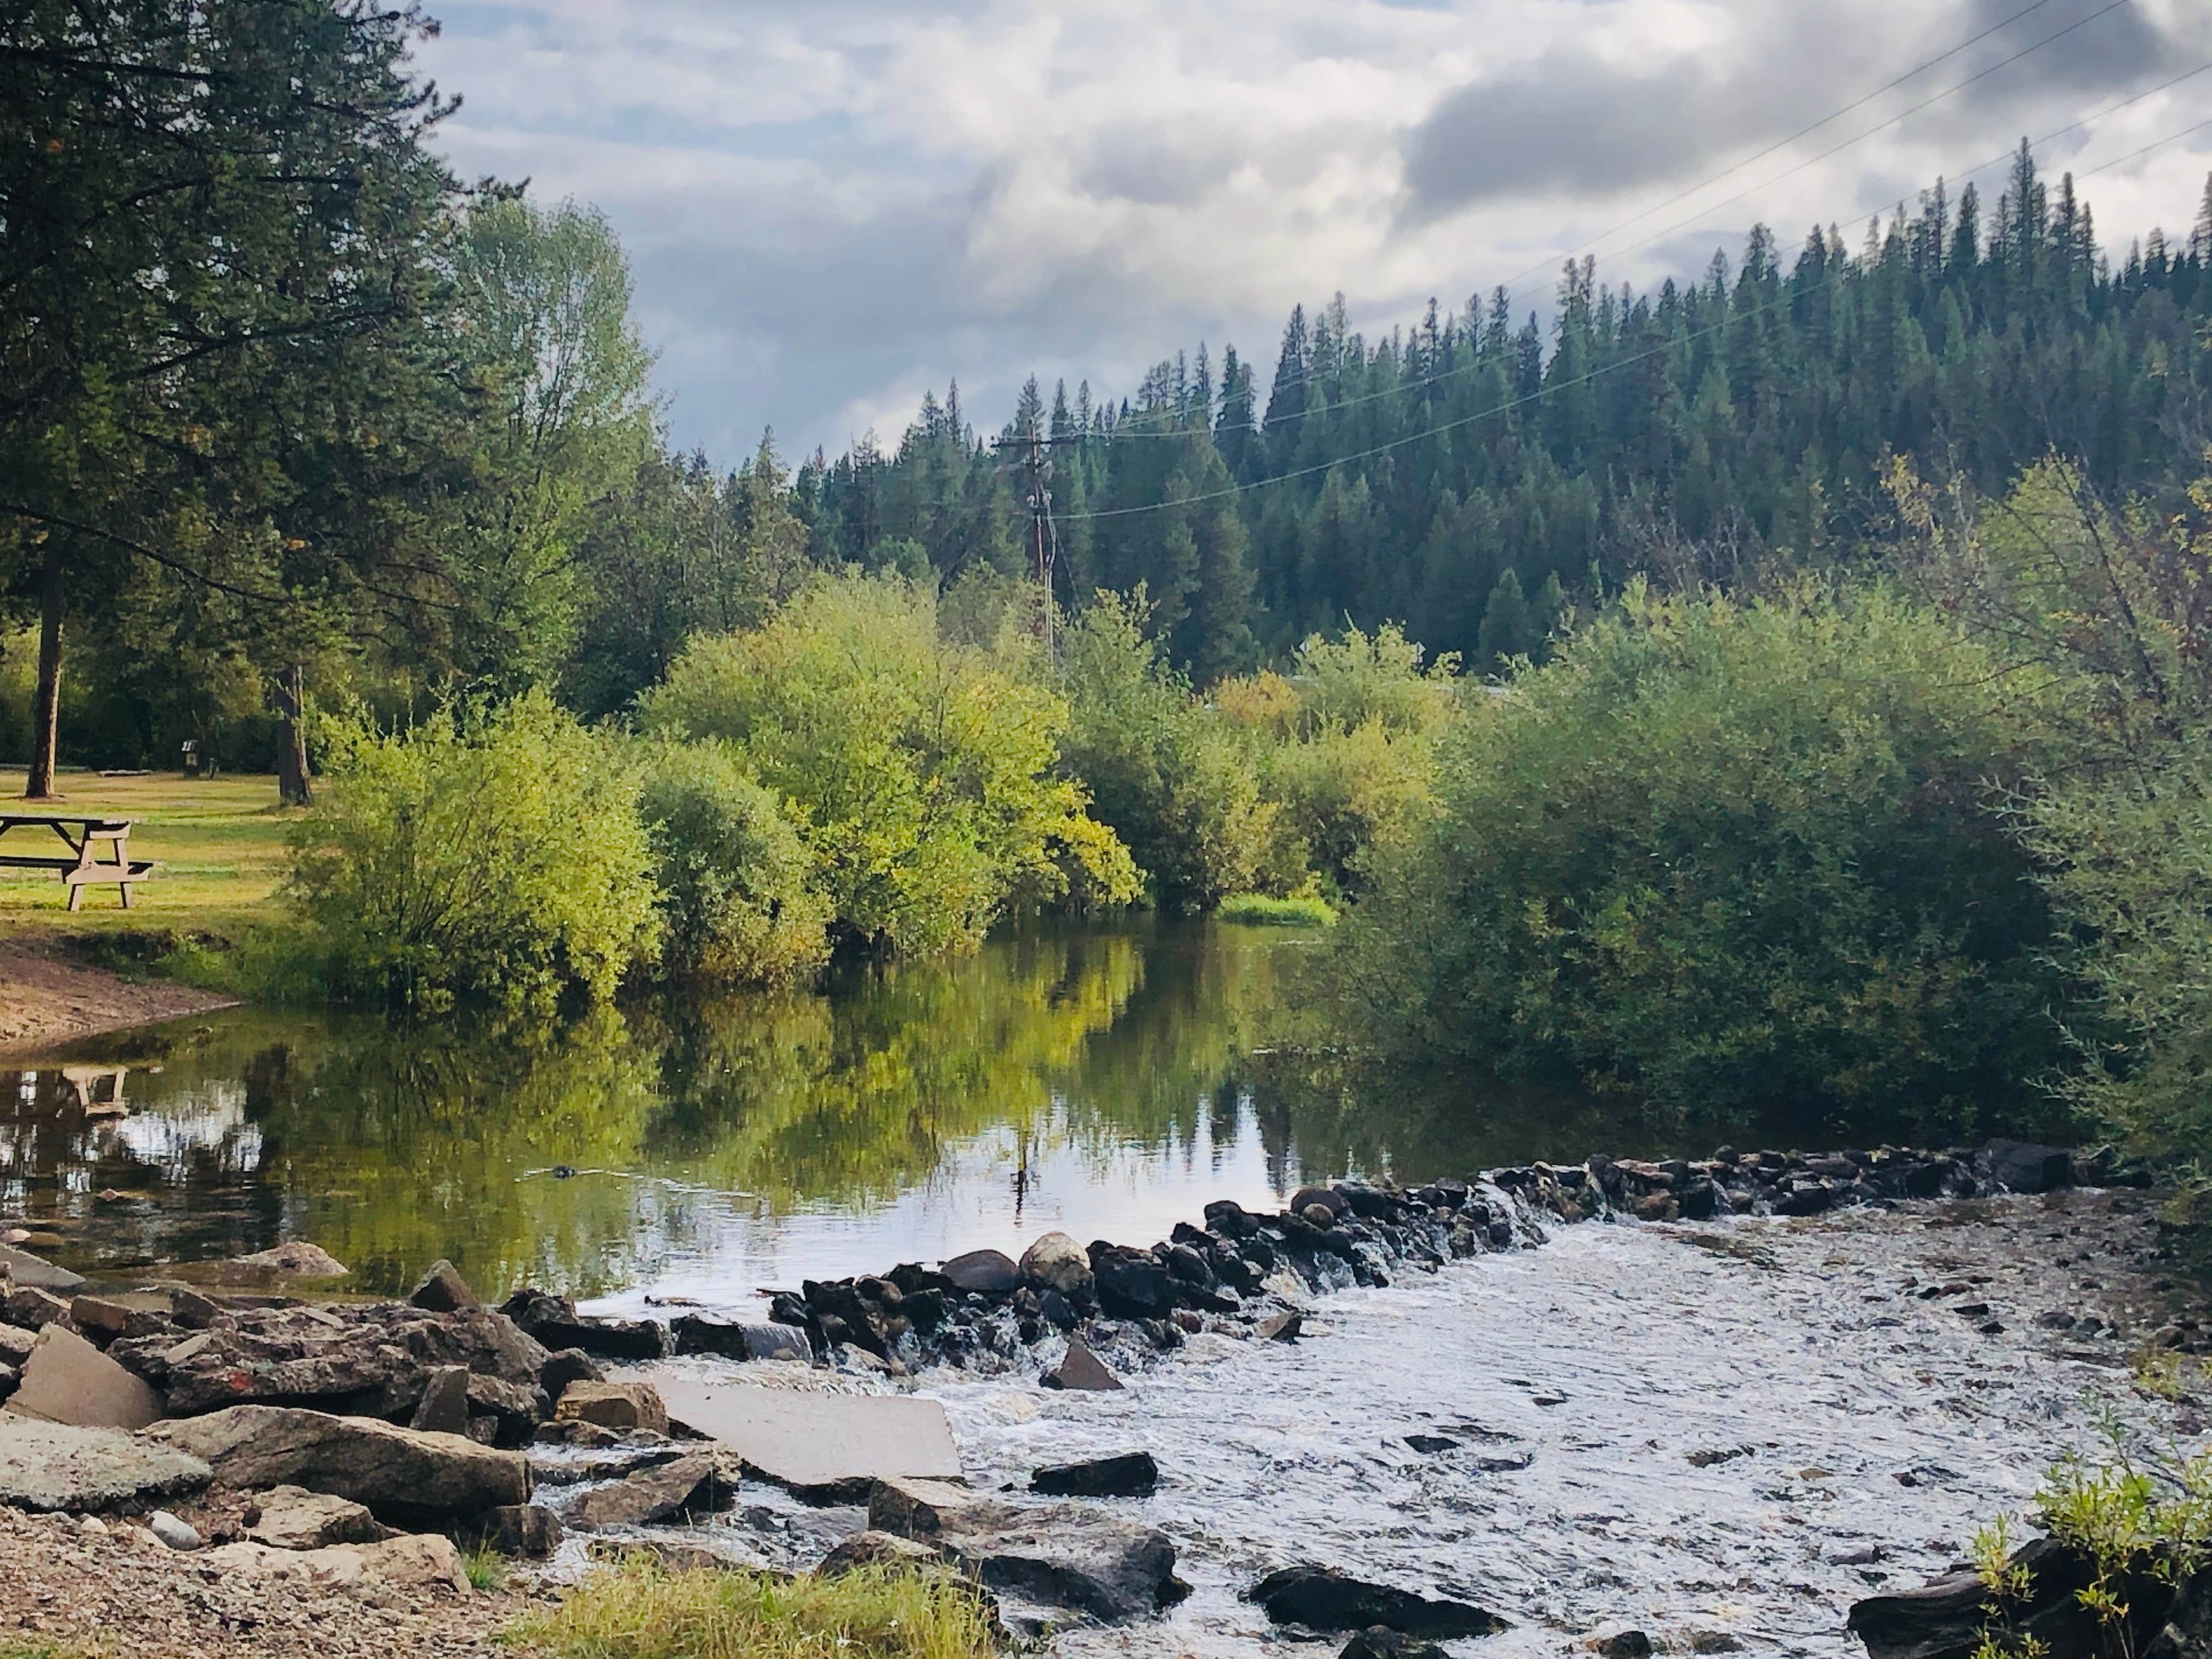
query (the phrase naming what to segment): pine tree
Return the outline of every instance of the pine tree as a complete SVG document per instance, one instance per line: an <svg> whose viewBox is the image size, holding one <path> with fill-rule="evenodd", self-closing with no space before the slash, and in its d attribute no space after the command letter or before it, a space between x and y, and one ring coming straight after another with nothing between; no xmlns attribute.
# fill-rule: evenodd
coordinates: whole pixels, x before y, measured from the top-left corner
<svg viewBox="0 0 2212 1659"><path fill-rule="evenodd" d="M1530 653L1538 642L1534 619L1518 574L1510 566L1499 578L1486 600L1477 640L1477 656L1483 665L1495 671L1509 658Z"/></svg>

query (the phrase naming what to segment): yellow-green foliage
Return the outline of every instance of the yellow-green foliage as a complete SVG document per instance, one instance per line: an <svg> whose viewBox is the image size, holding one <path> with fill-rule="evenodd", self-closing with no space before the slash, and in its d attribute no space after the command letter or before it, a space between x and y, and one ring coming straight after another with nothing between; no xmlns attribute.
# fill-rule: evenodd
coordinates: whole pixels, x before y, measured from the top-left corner
<svg viewBox="0 0 2212 1659"><path fill-rule="evenodd" d="M519 1623L512 1635L557 1659L982 1659L995 1650L989 1620L978 1599L952 1578L871 1568L827 1579L738 1571L668 1573L641 1560L592 1574L572 1589L556 1610Z"/></svg>
<svg viewBox="0 0 2212 1659"><path fill-rule="evenodd" d="M650 848L638 814L639 779L634 763L615 744L586 731L540 691L465 715L444 710L410 732L386 734L359 723L339 734L323 800L295 830L295 888L333 994L434 1008L465 996L509 1006L546 1007L571 985L607 997L630 963L653 952L658 928Z"/></svg>
<svg viewBox="0 0 2212 1659"><path fill-rule="evenodd" d="M1337 919L1334 908L1316 892L1305 891L1282 897L1249 893L1231 896L1222 902L1215 913L1222 921L1251 926L1324 927L1333 925Z"/></svg>
<svg viewBox="0 0 2212 1659"><path fill-rule="evenodd" d="M896 577L851 574L817 581L759 629L694 641L640 709L647 730L666 738L728 741L760 780L803 810L821 884L842 927L872 946L915 953L974 944L1006 909L1060 901L1124 903L1138 891L1136 869L1121 842L1088 814L1083 786L1053 772L1069 711L1061 698L982 648L941 637L933 594Z"/></svg>
<svg viewBox="0 0 2212 1659"><path fill-rule="evenodd" d="M653 845L664 923L660 966L669 976L732 983L788 984L809 976L828 961L830 906L813 885L814 863L799 824L775 794L755 781L730 745L712 742L658 744L652 751L641 805Z"/></svg>

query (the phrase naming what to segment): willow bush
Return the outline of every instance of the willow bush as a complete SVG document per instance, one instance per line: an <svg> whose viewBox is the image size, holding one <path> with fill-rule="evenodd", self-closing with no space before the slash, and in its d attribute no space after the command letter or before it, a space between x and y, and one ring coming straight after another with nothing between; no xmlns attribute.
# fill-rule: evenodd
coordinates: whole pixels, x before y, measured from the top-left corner
<svg viewBox="0 0 2212 1659"><path fill-rule="evenodd" d="M1380 864L1374 891L1339 930L1335 981L1358 1026L1401 1046L1492 1066L1510 1076L1563 1078L1680 1109L1905 1108L1923 1125L2015 1106L2061 1052L2046 905L2027 851L2006 830L2002 795L2039 756L2022 705L2002 706L1994 661L1948 623L1881 585L1831 587L1807 583L1767 598L1658 597L1641 587L1476 709L1442 742L1435 819Z"/></svg>
<svg viewBox="0 0 2212 1659"><path fill-rule="evenodd" d="M463 998L514 1007L548 1008L571 988L599 999L611 995L629 965L653 954L659 934L651 850L638 812L639 775L622 746L586 731L540 690L505 703L439 712L411 730L380 732L364 720L333 724L329 738L327 799L295 829L293 889L331 995L435 1011Z"/></svg>

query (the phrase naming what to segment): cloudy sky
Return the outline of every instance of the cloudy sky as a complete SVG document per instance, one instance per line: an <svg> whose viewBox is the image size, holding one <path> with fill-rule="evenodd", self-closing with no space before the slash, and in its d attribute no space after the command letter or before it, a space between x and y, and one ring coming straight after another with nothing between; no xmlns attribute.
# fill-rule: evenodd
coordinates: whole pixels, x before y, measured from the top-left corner
<svg viewBox="0 0 2212 1659"><path fill-rule="evenodd" d="M2047 164L2086 173L2212 117L2212 70L2140 100L2136 95L2212 59L2212 7L2201 0L1061 0L931 5L901 0L430 0L445 28L422 63L466 102L441 139L462 173L531 179L536 196L598 203L626 241L674 440L733 461L772 423L787 459L874 429L893 441L925 392L956 379L976 424L995 428L1027 374L1127 393L1148 364L1182 346L1235 344L1267 374L1290 305L1344 292L1356 322L1373 332L1507 282L1520 309L1544 307L1562 254L1589 247L1612 283L1695 271L1761 218L1795 244L1812 222L1841 222L1855 246L1869 211L2135 98L2041 147ZM2160 227L2185 237L2212 161L2210 125L2084 181L2108 246ZM1802 137L1799 131L1986 31L1986 38Z"/></svg>

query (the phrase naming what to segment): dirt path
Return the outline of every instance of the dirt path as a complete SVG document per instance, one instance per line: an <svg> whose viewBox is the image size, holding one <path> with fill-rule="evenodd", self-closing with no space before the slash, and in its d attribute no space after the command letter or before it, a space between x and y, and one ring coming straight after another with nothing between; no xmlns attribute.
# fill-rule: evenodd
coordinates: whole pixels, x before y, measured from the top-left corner
<svg viewBox="0 0 2212 1659"><path fill-rule="evenodd" d="M55 942L21 938L0 938L0 1055L20 1054L58 1046L74 1038L234 1006L236 1000L172 982L131 982L111 972L72 961Z"/></svg>

